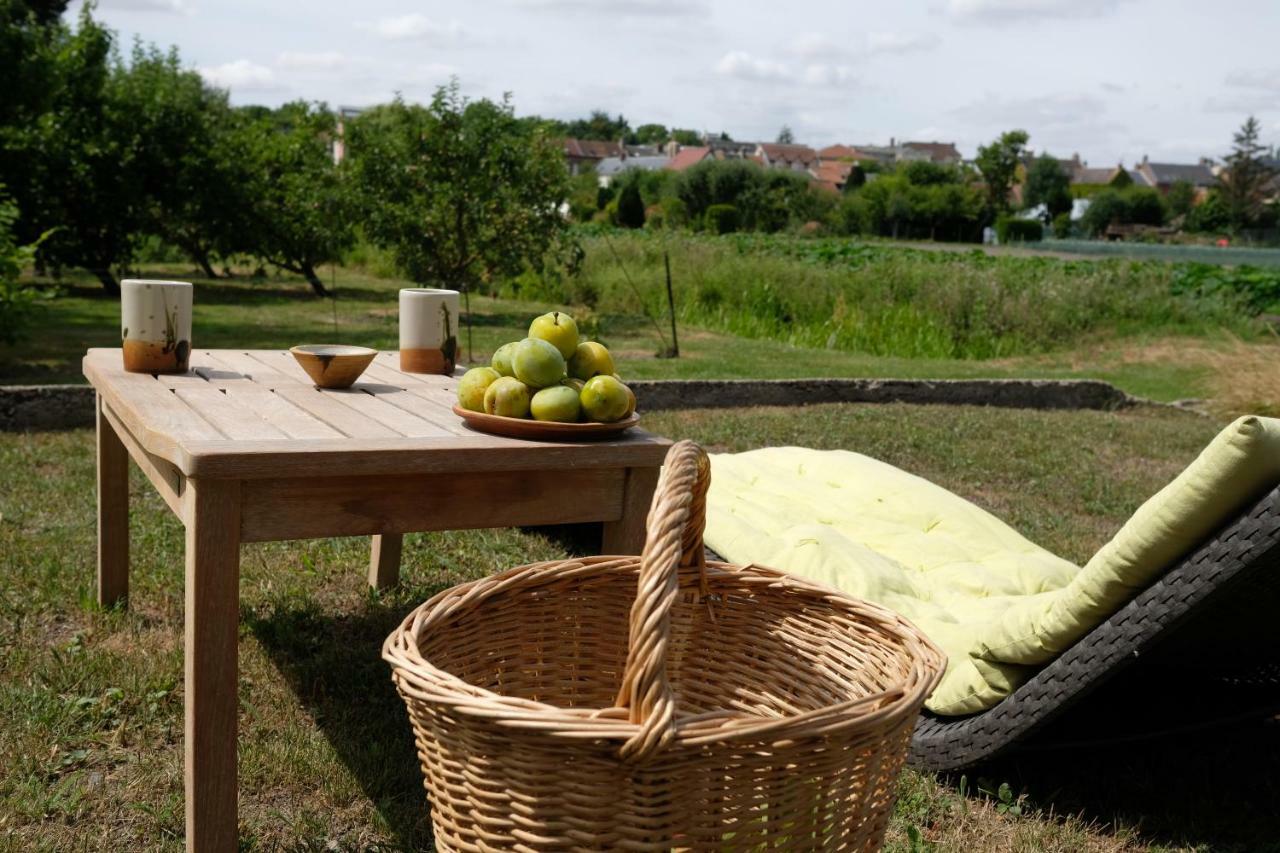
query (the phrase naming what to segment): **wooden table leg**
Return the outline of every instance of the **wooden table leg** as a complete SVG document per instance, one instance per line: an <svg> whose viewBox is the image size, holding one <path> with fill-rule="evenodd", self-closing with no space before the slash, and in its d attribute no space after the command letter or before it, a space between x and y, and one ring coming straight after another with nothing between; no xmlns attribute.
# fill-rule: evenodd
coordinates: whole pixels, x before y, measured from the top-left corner
<svg viewBox="0 0 1280 853"><path fill-rule="evenodd" d="M369 586L376 590L385 590L398 584L403 538L403 534L383 534L372 536L371 555L368 578Z"/></svg>
<svg viewBox="0 0 1280 853"><path fill-rule="evenodd" d="M236 481L203 481L189 480L186 498L185 676L185 761L186 839L188 851L233 851L237 849L238 580L240 529L240 484Z"/></svg>
<svg viewBox="0 0 1280 853"><path fill-rule="evenodd" d="M608 555L638 555L642 553L645 539L645 528L647 516L660 472L660 467L627 469L627 474L624 482L623 513L619 520L603 523L602 553Z"/></svg>
<svg viewBox="0 0 1280 853"><path fill-rule="evenodd" d="M127 601L129 580L128 479L128 452L105 415L101 396L97 398L96 435L97 465L97 527L98 533L97 598L100 606L109 607Z"/></svg>

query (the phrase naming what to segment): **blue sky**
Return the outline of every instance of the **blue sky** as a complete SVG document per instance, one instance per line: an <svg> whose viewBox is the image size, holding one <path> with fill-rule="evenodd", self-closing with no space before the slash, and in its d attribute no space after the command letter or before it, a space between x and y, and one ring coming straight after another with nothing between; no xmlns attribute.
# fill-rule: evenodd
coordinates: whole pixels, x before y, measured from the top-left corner
<svg viewBox="0 0 1280 853"><path fill-rule="evenodd" d="M773 139L784 123L808 144L888 142L888 138L955 141L966 156L1003 130L1021 126L1031 133L1033 147L1066 157L1077 151L1094 166L1141 159L1188 161L1227 152L1232 132L1250 112L1260 117L1267 144L1280 143L1280 3L1257 0L1013 0L811 0L805 3L705 0L495 0L469 3L311 0L307 3L236 0L101 0L97 13L128 44L134 37L179 48L185 61L231 93L233 102L276 104L299 97L358 107L387 100L399 91L407 100L423 100L454 74L473 97L512 93L517 111L569 119L600 107L632 121L728 132L737 139Z"/></svg>

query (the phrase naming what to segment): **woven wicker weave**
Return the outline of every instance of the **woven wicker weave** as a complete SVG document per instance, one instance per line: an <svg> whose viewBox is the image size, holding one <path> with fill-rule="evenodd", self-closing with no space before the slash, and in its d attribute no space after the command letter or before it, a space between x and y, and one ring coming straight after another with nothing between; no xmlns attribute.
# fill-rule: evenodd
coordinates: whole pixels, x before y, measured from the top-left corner
<svg viewBox="0 0 1280 853"><path fill-rule="evenodd" d="M684 441L672 447L648 518L646 549L641 557L601 557L530 564L448 590L413 611L382 648L413 724L439 849L462 851L513 849L638 850L754 848L871 850L879 847L889 818L897 779L920 707L941 676L942 654L909 623L889 611L769 569L704 562L702 537L709 466L701 448Z"/></svg>

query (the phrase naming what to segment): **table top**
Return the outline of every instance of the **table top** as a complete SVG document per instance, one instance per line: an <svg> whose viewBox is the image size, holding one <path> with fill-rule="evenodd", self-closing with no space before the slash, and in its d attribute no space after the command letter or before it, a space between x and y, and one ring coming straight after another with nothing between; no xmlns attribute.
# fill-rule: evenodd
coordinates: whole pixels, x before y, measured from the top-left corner
<svg viewBox="0 0 1280 853"><path fill-rule="evenodd" d="M458 377L402 373L397 352L380 352L353 387L340 390L318 390L289 353L283 350L193 350L190 373L178 375L129 373L124 370L121 350L94 348L83 359L83 372L109 409L147 453L168 461L189 477L253 479L283 476L308 476L629 467L660 465L671 442L636 428L611 441L537 442L489 435L471 430L450 409L455 401Z"/></svg>

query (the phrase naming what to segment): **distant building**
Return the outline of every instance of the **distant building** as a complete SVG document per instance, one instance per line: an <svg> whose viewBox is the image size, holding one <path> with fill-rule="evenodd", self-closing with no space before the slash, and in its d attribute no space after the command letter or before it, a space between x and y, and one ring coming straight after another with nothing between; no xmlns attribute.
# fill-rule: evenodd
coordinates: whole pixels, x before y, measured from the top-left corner
<svg viewBox="0 0 1280 853"><path fill-rule="evenodd" d="M816 151L808 146L797 144L769 143L760 143L756 148L755 154L766 167L787 169L801 172L805 172L817 165L819 159Z"/></svg>
<svg viewBox="0 0 1280 853"><path fill-rule="evenodd" d="M1180 181L1189 183L1198 190L1207 190L1216 185L1217 181L1210 167L1204 162L1193 164L1176 164L1151 162L1145 154L1143 159L1131 173L1137 173L1143 176L1144 185L1154 187L1166 194L1174 184Z"/></svg>
<svg viewBox="0 0 1280 853"><path fill-rule="evenodd" d="M666 168L678 172L683 171L696 164L712 158L712 150L706 146L688 146L679 148L667 161Z"/></svg>
<svg viewBox="0 0 1280 853"><path fill-rule="evenodd" d="M562 143L571 176L595 167L604 159L610 157L624 158L628 155L622 142L565 138Z"/></svg>
<svg viewBox="0 0 1280 853"><path fill-rule="evenodd" d="M858 165L857 161L824 159L819 161L815 167L809 169L809 174L818 186L836 192L843 191L853 171Z"/></svg>
<svg viewBox="0 0 1280 853"><path fill-rule="evenodd" d="M654 171L665 168L670 164L670 158L662 154L654 156L629 156L625 158L613 157L605 157L596 164L595 169L600 187L606 188L623 172L634 169L645 171Z"/></svg>
<svg viewBox="0 0 1280 853"><path fill-rule="evenodd" d="M962 162L962 158L954 143L928 142L909 142L901 143L901 149L905 152L910 152L914 154L923 155L931 162L943 165L956 165ZM904 159L916 159L913 157Z"/></svg>

